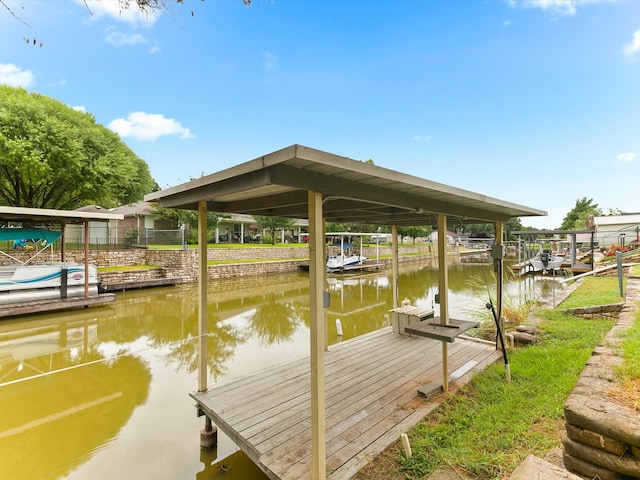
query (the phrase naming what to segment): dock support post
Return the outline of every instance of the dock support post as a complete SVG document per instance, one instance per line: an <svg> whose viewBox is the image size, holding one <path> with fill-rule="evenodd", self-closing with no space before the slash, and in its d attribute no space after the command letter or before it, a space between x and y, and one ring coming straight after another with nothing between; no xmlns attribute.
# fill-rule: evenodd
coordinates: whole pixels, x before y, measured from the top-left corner
<svg viewBox="0 0 640 480"><path fill-rule="evenodd" d="M447 259L447 217L443 214L437 214L438 250L438 274L440 309L440 318L441 324L446 325L449 323L448 314L448 282ZM442 371L443 375L442 384L442 388L445 393L448 392L449 386L448 359L448 343L442 340Z"/></svg>
<svg viewBox="0 0 640 480"><path fill-rule="evenodd" d="M392 233L392 283L393 284L392 291L392 308L398 308L399 304L398 280L399 278L399 261L398 232L397 225L391 225Z"/></svg>
<svg viewBox="0 0 640 480"><path fill-rule="evenodd" d="M61 299L66 299L68 296L68 270L65 266L61 270L61 275L60 280L61 278L60 295Z"/></svg>
<svg viewBox="0 0 640 480"><path fill-rule="evenodd" d="M310 403L311 409L311 480L326 480L326 430L324 350L325 341L324 337L326 326L323 303L323 288L326 266L326 261L324 255L324 235L322 193L309 191L308 196L309 231L310 289L310 361L311 395Z"/></svg>
<svg viewBox="0 0 640 480"><path fill-rule="evenodd" d="M211 419L207 416L205 416L205 426L200 432L200 449L209 449L217 446L217 427L212 423Z"/></svg>

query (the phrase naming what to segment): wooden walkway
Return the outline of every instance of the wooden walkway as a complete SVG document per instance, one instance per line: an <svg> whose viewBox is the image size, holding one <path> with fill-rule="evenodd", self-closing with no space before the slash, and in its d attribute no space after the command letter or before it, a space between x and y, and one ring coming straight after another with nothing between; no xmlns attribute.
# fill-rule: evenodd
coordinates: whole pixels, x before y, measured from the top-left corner
<svg viewBox="0 0 640 480"><path fill-rule="evenodd" d="M11 317L21 315L30 315L45 312L76 309L102 305L115 301L115 294L111 293L92 295L87 298L79 297L64 299L58 299L40 300L28 302L6 304L0 305L0 318Z"/></svg>
<svg viewBox="0 0 640 480"><path fill-rule="evenodd" d="M438 405L434 402L417 396L417 389L426 384L442 385L442 341L392 334L390 327L332 346L325 356L327 478L333 480L349 479L363 466ZM308 356L214 388L202 394L191 394L205 414L226 434L272 479L309 479L311 466L310 415L310 362ZM454 379L459 375L464 379L501 356L493 345L460 338L452 344L448 344L450 379Z"/></svg>

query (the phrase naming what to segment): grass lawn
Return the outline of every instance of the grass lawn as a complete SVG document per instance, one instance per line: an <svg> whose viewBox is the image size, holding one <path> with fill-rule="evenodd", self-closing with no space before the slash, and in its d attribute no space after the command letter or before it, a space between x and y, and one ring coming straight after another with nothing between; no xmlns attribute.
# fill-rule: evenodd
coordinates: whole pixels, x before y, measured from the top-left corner
<svg viewBox="0 0 640 480"><path fill-rule="evenodd" d="M596 277L590 276L584 278L582 284L567 298L556 307L560 309L564 309L612 304L624 301L620 294L617 276L613 277ZM626 288L626 276L623 280L623 289Z"/></svg>
<svg viewBox="0 0 640 480"><path fill-rule="evenodd" d="M541 333L538 344L509 351L512 383L506 383L504 364L500 362L491 365L474 377L470 383L445 398L440 406L422 422L408 432L413 454L412 458L406 458L399 443L390 448L358 475L357 479L374 478L380 480L425 479L439 467L448 467L457 472L461 479L499 480L510 474L530 453L542 457L552 448L561 446L559 432L564 424L563 406L594 348L601 343L604 336L616 322L612 320L588 320L564 314L557 309L537 311ZM574 306L594 305L593 296L605 303L619 302L617 278L599 277L582 283L569 298ZM623 348L626 363L619 369L619 378L637 387L640 374L640 321L626 333ZM640 411L640 393L636 393L637 404ZM566 308L564 301L559 308Z"/></svg>

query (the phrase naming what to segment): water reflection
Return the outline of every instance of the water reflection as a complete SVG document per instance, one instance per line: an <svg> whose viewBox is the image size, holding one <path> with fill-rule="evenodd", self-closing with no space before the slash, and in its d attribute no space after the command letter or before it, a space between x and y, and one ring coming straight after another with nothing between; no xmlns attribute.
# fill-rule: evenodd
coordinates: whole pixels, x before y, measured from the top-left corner
<svg viewBox="0 0 640 480"><path fill-rule="evenodd" d="M220 431L218 449L201 453L198 443L202 419L197 418L188 393L196 387L198 342L197 285L190 285L119 293L113 306L0 321L0 450L0 479L34 479L190 478L265 479L257 468ZM209 292L207 348L210 386L309 354L309 285L307 273L292 273L259 278L244 278L210 283ZM392 297L390 271L327 279L331 300L327 313L327 331L330 344L388 326ZM451 315L474 319L483 310L488 288L495 288L490 263L453 264L449 271ZM400 296L418 305L437 305L433 302L437 287L437 272L431 263L401 268L399 282ZM515 294L553 295L557 284L527 280L510 282L508 289ZM340 318L344 336L337 337L336 320Z"/></svg>

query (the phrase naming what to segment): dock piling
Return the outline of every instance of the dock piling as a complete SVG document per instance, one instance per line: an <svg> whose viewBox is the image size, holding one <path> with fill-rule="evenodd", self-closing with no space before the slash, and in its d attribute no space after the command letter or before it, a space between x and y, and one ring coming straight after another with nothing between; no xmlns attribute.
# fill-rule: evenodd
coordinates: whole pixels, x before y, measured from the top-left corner
<svg viewBox="0 0 640 480"><path fill-rule="evenodd" d="M200 430L200 449L210 449L217 446L218 437L217 432L217 427L212 423L211 419L207 416L205 416L205 427Z"/></svg>

